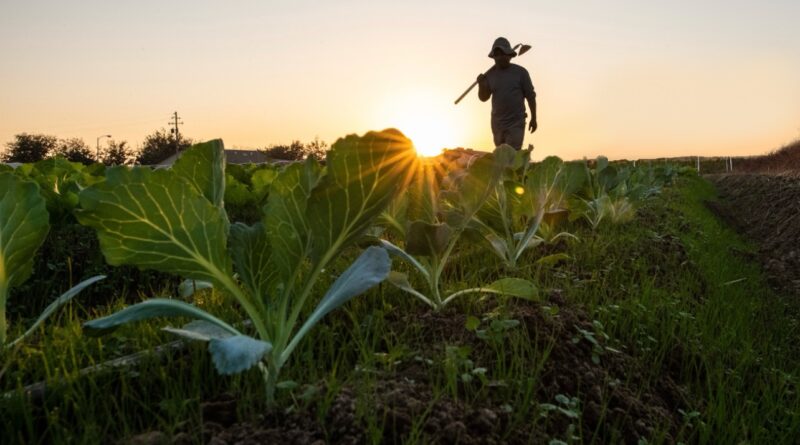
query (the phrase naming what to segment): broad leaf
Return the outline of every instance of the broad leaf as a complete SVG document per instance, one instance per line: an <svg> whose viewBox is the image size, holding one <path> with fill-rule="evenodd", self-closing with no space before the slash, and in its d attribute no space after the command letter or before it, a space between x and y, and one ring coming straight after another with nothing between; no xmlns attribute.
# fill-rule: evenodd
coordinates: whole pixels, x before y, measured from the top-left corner
<svg viewBox="0 0 800 445"><path fill-rule="evenodd" d="M268 293L269 280L272 273L271 266L269 261L270 249L267 239L267 234L262 222L252 226L248 226L242 223L236 223L230 227L229 247L235 270L238 274L241 281L249 292L257 299L265 299Z"/></svg>
<svg viewBox="0 0 800 445"><path fill-rule="evenodd" d="M306 217L307 203L312 190L318 184L321 172L318 165L313 159L302 163L296 163L289 166L275 178L272 184L265 211L264 223L271 250L271 260L284 282L293 274L307 254L310 247L309 236L309 224Z"/></svg>
<svg viewBox="0 0 800 445"><path fill-rule="evenodd" d="M209 341L213 339L223 339L235 336L232 333L216 324L203 320L193 320L192 322L188 323L178 330L178 328L166 327L161 329L163 330L190 340L203 341Z"/></svg>
<svg viewBox="0 0 800 445"><path fill-rule="evenodd" d="M241 335L239 331L220 319L197 307L181 301L168 299L157 298L148 300L128 307L108 316L86 322L83 326L87 334L94 336L105 335L123 324L159 317L168 317L183 316L206 321L213 324L234 335Z"/></svg>
<svg viewBox="0 0 800 445"><path fill-rule="evenodd" d="M257 364L264 356L272 350L272 344L244 335L238 335L223 339L211 338L209 345L209 351L212 355L212 359L217 370L220 374L227 375L238 373L246 370Z"/></svg>
<svg viewBox="0 0 800 445"><path fill-rule="evenodd" d="M314 232L313 249L315 261L328 260L338 251L351 243L364 233L374 220L385 208L394 195L404 189L411 177L416 157L411 142L397 130L386 130L379 133L371 132L362 137L351 135L334 143L327 155L326 174L312 193L308 203L308 220Z"/></svg>
<svg viewBox="0 0 800 445"><path fill-rule="evenodd" d="M183 153L173 165L172 170L180 176L186 179L204 196L216 207L223 208L223 201L225 194L225 159L223 140L217 139L194 145Z"/></svg>
<svg viewBox="0 0 800 445"><path fill-rule="evenodd" d="M402 259L412 265L427 279L429 279L429 273L426 267L424 266L415 258L402 249L388 241L381 239L378 241L382 247L386 249L389 254L396 256Z"/></svg>
<svg viewBox="0 0 800 445"><path fill-rule="evenodd" d="M585 167L580 163L564 163L559 158L551 156L536 165L527 178L523 198L523 213L529 216L533 216L543 208L548 211L567 208L567 201L570 196L580 190L586 184L587 178Z"/></svg>
<svg viewBox="0 0 800 445"><path fill-rule="evenodd" d="M48 214L44 198L40 195L38 186L34 182L23 179L10 172L1 172L0 177L0 299L5 297L3 290L23 283L31 275L33 264L34 254L43 242L49 230ZM4 307L4 298L0 303Z"/></svg>
<svg viewBox="0 0 800 445"><path fill-rule="evenodd" d="M529 300L538 300L538 291L534 284L527 280L516 278L503 278L492 283L487 286L484 286L484 290L489 290L494 291L497 293L521 298Z"/></svg>
<svg viewBox="0 0 800 445"><path fill-rule="evenodd" d="M285 360L294 348L299 340L322 318L331 311L342 305L350 299L368 290L381 282L389 275L391 268L391 261L386 250L380 247L372 246L365 250L347 270L336 280L300 329L284 352L281 361Z"/></svg>
<svg viewBox="0 0 800 445"><path fill-rule="evenodd" d="M81 223L96 229L106 260L113 265L132 264L144 269L152 269L176 274L187 278L209 281L226 288L230 281L231 263L226 251L228 224L223 210L213 205L185 180L169 170L153 171L145 167L132 168L117 167L108 169L106 180L83 191L80 195L81 211L75 211Z"/></svg>
<svg viewBox="0 0 800 445"><path fill-rule="evenodd" d="M535 264L542 265L554 265L559 262L564 261L568 261L572 259L572 257L565 253L559 253L555 254L548 255L538 259Z"/></svg>
<svg viewBox="0 0 800 445"><path fill-rule="evenodd" d="M410 224L406 237L406 252L412 255L428 256L439 255L443 253L446 249L450 240L452 233L451 227L445 223L437 224L428 223L423 221L415 221Z"/></svg>
<svg viewBox="0 0 800 445"><path fill-rule="evenodd" d="M213 289L213 284L207 281L187 279L181 282L178 287L178 293L181 298L187 298L195 294L197 291L205 289Z"/></svg>
<svg viewBox="0 0 800 445"><path fill-rule="evenodd" d="M501 145L492 154L483 156L475 160L466 172L462 172L455 180L456 184L455 189L443 194L450 205L450 209L446 213L446 222L458 231L466 227L472 218L487 201L502 178L504 172L512 167L516 151L508 145Z"/></svg>
<svg viewBox="0 0 800 445"><path fill-rule="evenodd" d="M32 271L34 254L43 242L49 230L48 214L45 201L39 193L39 187L33 182L17 176L11 172L1 172L0 177L0 347L6 342L6 304L11 287L21 284L29 277Z"/></svg>

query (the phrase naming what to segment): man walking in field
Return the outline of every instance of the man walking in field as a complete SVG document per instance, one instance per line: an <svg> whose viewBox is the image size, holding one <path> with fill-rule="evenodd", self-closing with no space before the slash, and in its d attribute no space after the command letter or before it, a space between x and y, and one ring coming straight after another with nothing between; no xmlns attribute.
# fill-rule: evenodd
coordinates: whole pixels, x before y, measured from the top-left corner
<svg viewBox="0 0 800 445"><path fill-rule="evenodd" d="M488 56L494 59L495 65L485 74L480 74L477 79L479 87L478 95L480 100L484 102L492 97L491 126L496 147L506 143L517 150L521 149L525 132L525 123L527 116L524 102L527 101L531 114L531 118L528 128L532 134L537 128L535 93L531 79L527 70L521 66L511 63L511 58L517 55L506 38L501 37L496 39Z"/></svg>

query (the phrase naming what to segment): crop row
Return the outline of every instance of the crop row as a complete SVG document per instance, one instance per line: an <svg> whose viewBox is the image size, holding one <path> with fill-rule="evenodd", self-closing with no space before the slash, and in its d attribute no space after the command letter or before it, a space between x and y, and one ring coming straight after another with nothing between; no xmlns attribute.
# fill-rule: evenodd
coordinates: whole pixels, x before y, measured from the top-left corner
<svg viewBox="0 0 800 445"><path fill-rule="evenodd" d="M581 221L592 228L632 220L637 203L654 195L683 171L668 166L649 167L614 166L602 157L592 162L564 162L554 157L532 164L529 153L502 146L489 155L470 158L463 165L417 158L409 140L395 130L342 138L331 147L323 166L313 159L281 166L227 167L221 140L194 145L170 168L81 166L57 158L14 168L0 167L0 347L10 347L24 339L60 306L104 276L95 276L81 282L56 299L21 338L7 339L6 305L10 289L21 285L31 274L34 259L50 228L72 218L95 231L107 263L114 266L129 265L176 275L184 279L181 294L189 302L197 289L212 287L237 303L248 320L225 321L182 299L154 298L128 307L106 317L86 322L84 332L100 336L123 324L155 317L185 316L194 320L179 328L166 328L169 332L188 339L207 342L216 370L227 375L257 367L264 377L267 402L272 404L280 372L306 334L328 313L385 280L436 310L468 294L498 294L535 300L539 293L536 283L518 277L526 251L577 236L562 230L566 220ZM505 278L444 294L441 280L444 269L465 249L482 249L499 258ZM360 253L323 293L319 290L322 276L354 249ZM546 265L569 258L565 252L539 257L539 264ZM392 257L407 264L406 273L392 267Z"/></svg>

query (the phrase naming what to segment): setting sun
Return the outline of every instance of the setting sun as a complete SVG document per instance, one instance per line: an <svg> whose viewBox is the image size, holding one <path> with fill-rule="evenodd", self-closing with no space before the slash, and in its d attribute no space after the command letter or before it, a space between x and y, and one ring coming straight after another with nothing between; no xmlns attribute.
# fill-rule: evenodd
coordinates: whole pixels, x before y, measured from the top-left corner
<svg viewBox="0 0 800 445"><path fill-rule="evenodd" d="M436 94L426 94L418 93L387 98L385 103L387 104L380 115L386 125L396 128L405 134L413 143L418 154L425 157L438 155L445 148L455 148L463 136L458 130L456 123L456 116L451 101Z"/></svg>

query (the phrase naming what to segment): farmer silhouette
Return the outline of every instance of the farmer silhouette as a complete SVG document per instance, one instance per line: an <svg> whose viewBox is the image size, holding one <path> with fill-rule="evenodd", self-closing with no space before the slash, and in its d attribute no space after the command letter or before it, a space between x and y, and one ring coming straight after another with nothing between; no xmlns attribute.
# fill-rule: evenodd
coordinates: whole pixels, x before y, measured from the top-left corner
<svg viewBox="0 0 800 445"><path fill-rule="evenodd" d="M535 91L528 71L521 66L511 63L511 59L517 55L506 38L500 37L494 41L489 57L494 59L495 65L485 74L481 74L477 77L479 88L478 95L480 100L484 102L492 97L491 126L494 138L495 147L506 143L517 150L521 149L525 132L525 123L527 116L524 101L526 99L531 112L531 118L528 128L532 134L537 128Z"/></svg>

